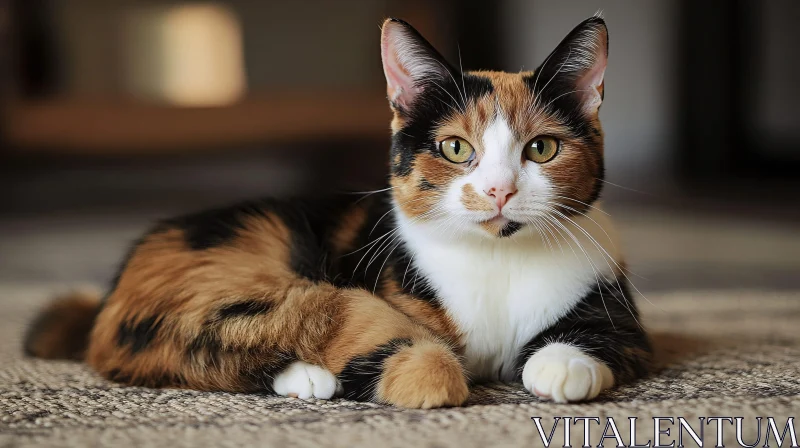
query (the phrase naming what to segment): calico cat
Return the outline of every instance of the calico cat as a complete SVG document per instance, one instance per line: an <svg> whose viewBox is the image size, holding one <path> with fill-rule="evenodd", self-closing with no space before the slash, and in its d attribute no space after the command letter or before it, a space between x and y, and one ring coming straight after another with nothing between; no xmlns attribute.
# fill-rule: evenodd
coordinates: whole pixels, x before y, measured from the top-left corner
<svg viewBox="0 0 800 448"><path fill-rule="evenodd" d="M607 58L607 30L602 17L591 17L576 27L534 72L456 71L411 25L389 18L382 27L381 51L391 109L390 188L372 194L289 200L265 199L162 221L133 246L104 300L78 295L57 301L33 323L26 340L26 352L37 357L84 359L106 378L132 385L240 392L273 392L281 395L325 399L337 396L416 408L462 405L473 382L521 380L526 390L543 399L559 402L590 400L609 387L646 375L651 351L632 299L609 219L597 202L603 183L603 136L598 118Z"/></svg>

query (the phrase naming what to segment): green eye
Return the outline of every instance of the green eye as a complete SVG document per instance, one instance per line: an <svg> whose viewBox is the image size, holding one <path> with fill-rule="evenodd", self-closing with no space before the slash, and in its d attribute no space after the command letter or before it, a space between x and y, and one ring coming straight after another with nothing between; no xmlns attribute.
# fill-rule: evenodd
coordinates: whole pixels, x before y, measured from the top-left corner
<svg viewBox="0 0 800 448"><path fill-rule="evenodd" d="M541 136L535 138L528 143L525 148L525 156L527 159L537 163L544 163L549 161L555 157L559 148L559 141L553 137L545 136Z"/></svg>
<svg viewBox="0 0 800 448"><path fill-rule="evenodd" d="M439 142L439 151L445 158L454 163L463 163L471 160L474 154L474 148L466 140L456 137L450 137Z"/></svg>

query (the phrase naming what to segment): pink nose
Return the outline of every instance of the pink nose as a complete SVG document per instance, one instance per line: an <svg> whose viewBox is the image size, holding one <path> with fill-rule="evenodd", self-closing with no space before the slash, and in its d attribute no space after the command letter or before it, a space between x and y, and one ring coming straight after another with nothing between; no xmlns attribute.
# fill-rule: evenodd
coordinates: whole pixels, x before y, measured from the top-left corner
<svg viewBox="0 0 800 448"><path fill-rule="evenodd" d="M499 188L493 187L484 192L488 195L494 198L497 204L500 211L508 201L517 191L516 187L512 185L508 185Z"/></svg>

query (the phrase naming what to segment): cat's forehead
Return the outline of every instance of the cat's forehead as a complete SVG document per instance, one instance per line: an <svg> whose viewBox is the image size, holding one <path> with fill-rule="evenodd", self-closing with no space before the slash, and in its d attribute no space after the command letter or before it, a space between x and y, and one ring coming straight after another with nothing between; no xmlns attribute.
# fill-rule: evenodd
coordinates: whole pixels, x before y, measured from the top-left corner
<svg viewBox="0 0 800 448"><path fill-rule="evenodd" d="M518 94L525 93L527 90L525 79L533 75L533 72L524 72L512 73L500 71L480 70L478 71L469 71L467 74L489 80L493 87L494 91L504 92L508 94Z"/></svg>
<svg viewBox="0 0 800 448"><path fill-rule="evenodd" d="M465 73L475 81L472 85L490 84L491 88L484 88L479 92L465 92L470 99L466 107L456 111L451 109L451 114L441 122L437 130L438 137L453 135L470 139L480 146L480 141L485 132L500 116L516 138L521 139L553 129L559 124L550 114L544 113L543 106L534 93L536 77L534 72L511 73L498 71L474 71ZM469 89L469 82L464 88Z"/></svg>

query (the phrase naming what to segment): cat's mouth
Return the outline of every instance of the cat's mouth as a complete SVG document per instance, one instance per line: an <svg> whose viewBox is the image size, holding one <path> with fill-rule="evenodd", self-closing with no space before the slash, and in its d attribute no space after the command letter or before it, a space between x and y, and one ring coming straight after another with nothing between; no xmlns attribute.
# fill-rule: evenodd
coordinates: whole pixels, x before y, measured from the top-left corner
<svg viewBox="0 0 800 448"><path fill-rule="evenodd" d="M508 237L514 234L522 228L522 224L508 218L501 213L498 213L497 215L490 219L481 222L480 225L493 236L500 237Z"/></svg>
<svg viewBox="0 0 800 448"><path fill-rule="evenodd" d="M499 213L492 218L480 221L477 224L485 230L491 235L497 236L501 231L504 228L512 221L506 217L501 213Z"/></svg>
<svg viewBox="0 0 800 448"><path fill-rule="evenodd" d="M511 222L511 220L504 216L502 213L498 213L497 215L492 218L483 222L487 224L494 226L502 227Z"/></svg>

